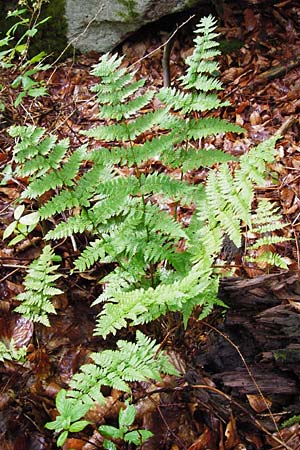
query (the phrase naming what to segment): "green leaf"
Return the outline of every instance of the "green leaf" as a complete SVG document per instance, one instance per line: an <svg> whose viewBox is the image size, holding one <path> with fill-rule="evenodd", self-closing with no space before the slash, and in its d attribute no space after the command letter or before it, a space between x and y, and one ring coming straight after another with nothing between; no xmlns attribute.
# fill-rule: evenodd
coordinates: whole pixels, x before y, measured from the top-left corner
<svg viewBox="0 0 300 450"><path fill-rule="evenodd" d="M153 436L153 433L147 430L136 430L128 432L124 436L124 440L127 442L132 443L136 445L139 445L143 443L149 438Z"/></svg>
<svg viewBox="0 0 300 450"><path fill-rule="evenodd" d="M101 425L98 429L101 434L106 437L108 437L114 439L121 439L123 438L123 434L121 430L112 426L106 425Z"/></svg>
<svg viewBox="0 0 300 450"><path fill-rule="evenodd" d="M62 447L66 441L68 436L68 432L67 430L63 432L59 435L59 436L57 440L57 445L58 447Z"/></svg>
<svg viewBox="0 0 300 450"><path fill-rule="evenodd" d="M32 97L36 97L48 95L47 90L45 87L38 87L36 88L32 88L28 90L28 95Z"/></svg>
<svg viewBox="0 0 300 450"><path fill-rule="evenodd" d="M82 431L85 427L91 423L92 422L90 422L86 420L80 420L82 421L78 421L72 424L71 425L69 429L70 432L77 432Z"/></svg>
<svg viewBox="0 0 300 450"><path fill-rule="evenodd" d="M66 393L67 393L65 389L61 389L58 393L56 397L56 407L60 414L63 415L66 407Z"/></svg>
<svg viewBox="0 0 300 450"><path fill-rule="evenodd" d="M14 217L16 221L18 221L22 215L25 209L25 205L21 205L17 206L17 207L14 212Z"/></svg>
<svg viewBox="0 0 300 450"><path fill-rule="evenodd" d="M27 95L25 91L23 91L19 93L14 103L15 108L16 107L20 105L24 97Z"/></svg>
<svg viewBox="0 0 300 450"><path fill-rule="evenodd" d="M13 221L13 222L9 224L5 230L4 229L3 238L4 240L8 238L11 234L13 234L15 230L17 225L17 221Z"/></svg>
<svg viewBox="0 0 300 450"><path fill-rule="evenodd" d="M35 225L39 222L40 218L39 212L37 211L32 213L31 213L20 218L19 222L24 225L30 226L31 225Z"/></svg>
<svg viewBox="0 0 300 450"><path fill-rule="evenodd" d="M45 425L46 428L50 430L54 430L59 431L63 429L58 427L58 423L57 421L53 421L51 422L47 422Z"/></svg>
<svg viewBox="0 0 300 450"><path fill-rule="evenodd" d="M103 447L108 450L117 450L117 447L116 446L112 441L108 440L105 439L103 443Z"/></svg>
<svg viewBox="0 0 300 450"><path fill-rule="evenodd" d="M126 408L124 409L120 409L119 416L119 427L121 428L126 427L126 428L130 427L133 423L135 419L136 413L136 409L134 405L129 405L127 402L126 404Z"/></svg>
<svg viewBox="0 0 300 450"><path fill-rule="evenodd" d="M10 247L15 245L23 240L24 240L25 236L21 234L20 234L16 236L9 242L9 245Z"/></svg>

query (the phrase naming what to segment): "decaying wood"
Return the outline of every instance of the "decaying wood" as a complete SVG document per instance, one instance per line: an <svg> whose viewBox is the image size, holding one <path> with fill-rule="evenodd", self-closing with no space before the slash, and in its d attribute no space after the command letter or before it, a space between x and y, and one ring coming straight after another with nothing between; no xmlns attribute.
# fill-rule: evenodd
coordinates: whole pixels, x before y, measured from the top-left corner
<svg viewBox="0 0 300 450"><path fill-rule="evenodd" d="M219 333L210 330L205 349L198 357L198 361L215 381L222 386L234 396L241 396L245 394L257 394L257 384L262 393L276 400L280 405L285 406L291 403L297 403L300 392L300 280L298 272L284 272L277 274L272 274L250 279L229 278L222 280L220 290L220 297L230 307ZM231 341L236 344L236 348L230 344ZM244 362L241 357L243 354Z"/></svg>

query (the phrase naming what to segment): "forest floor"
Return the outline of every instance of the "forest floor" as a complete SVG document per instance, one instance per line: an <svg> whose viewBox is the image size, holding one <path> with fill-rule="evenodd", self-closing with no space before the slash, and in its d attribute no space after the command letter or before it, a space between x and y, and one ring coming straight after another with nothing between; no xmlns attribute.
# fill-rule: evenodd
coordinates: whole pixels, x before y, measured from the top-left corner
<svg viewBox="0 0 300 450"><path fill-rule="evenodd" d="M231 249L234 277L221 282L220 296L230 307L224 318L223 311L216 311L202 323L191 318L187 331L181 328L174 317L148 330L155 337L162 337L171 359L184 374L183 378L165 377L162 382L151 386L154 395L148 396L149 386L137 384L133 387L140 425L153 431L155 435L142 446L142 450L211 450L300 449L300 427L298 423L282 428L282 422L292 416L300 416L300 286L298 277L300 262L298 239L300 228L300 7L298 1L289 0L256 2L246 0L242 2L227 1L218 30L221 35L220 73L224 88L222 95L232 105L216 114L246 128L246 135L238 137L230 134L207 142L239 157L259 142L278 132L282 137L277 143L278 159L268 169L278 180L278 184L257 189L256 198L268 198L280 206L291 240L275 247L288 263L289 271L281 271L262 265L247 263L242 254ZM51 328L37 326L13 313L27 265L40 254L41 236L35 235L34 239L24 241L13 248L0 243L0 340L5 341L13 338L17 346L28 345L28 356L24 365L8 361L0 364L0 450L48 450L56 448L54 435L43 426L54 415L55 397L91 351L108 344L93 335L95 314L90 305L100 292L98 268L83 274L69 274L75 252L68 240L59 246L64 263L64 294L55 300L58 314L51 319ZM0 130L0 162L3 168L10 164L13 141L7 134L7 128L13 124L35 123L57 133L60 138L69 137L74 146L80 145L79 132L97 124L97 109L90 90L96 79L90 74L91 66L98 62L99 54L93 53L66 60L40 75L47 83L50 96L6 110ZM125 56L124 67L133 65L152 87L161 87L163 83L161 64L163 50L162 45L176 25L163 22L156 26L146 27L116 49ZM184 60L193 46L192 28L195 21L191 20L177 33L171 56L171 83L184 71ZM1 230L13 220L13 204L22 190L22 180L6 180L0 187ZM65 443L64 449L91 450L102 448L99 433L89 427ZM106 405L95 410L93 419L98 423L114 423L122 404L119 393L113 391ZM206 170L190 172L191 181L199 183L205 180ZM16 92L10 88L8 74L6 81L12 105ZM187 18L178 16L178 25Z"/></svg>

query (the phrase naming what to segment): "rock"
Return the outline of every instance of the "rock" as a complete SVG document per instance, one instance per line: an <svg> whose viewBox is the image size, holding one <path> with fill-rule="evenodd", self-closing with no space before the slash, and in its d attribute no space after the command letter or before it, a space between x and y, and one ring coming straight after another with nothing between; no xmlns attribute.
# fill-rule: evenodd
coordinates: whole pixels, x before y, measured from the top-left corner
<svg viewBox="0 0 300 450"><path fill-rule="evenodd" d="M201 0L170 0L166 1L148 0L88 0L84 2L81 0L66 0L65 7L65 15L68 26L67 36L69 41L76 48L83 52L91 51L106 52L111 50L133 32L137 30L147 23L155 21L166 15L181 11L193 7L201 2Z"/></svg>
<svg viewBox="0 0 300 450"><path fill-rule="evenodd" d="M43 4L40 19L50 17L49 21L39 27L37 37L32 39L33 54L42 50L56 58L63 52L65 57L72 54L72 47L83 53L90 51L105 52L110 51L120 43L129 35L138 30L145 24L156 21L165 16L193 8L199 5L213 3L217 12L217 5L224 0L112 0L52 0ZM6 20L6 14L9 9L13 10L17 8L17 0L0 0L0 11L4 12L0 20L1 38L11 25L11 20ZM64 50L68 44L69 53Z"/></svg>

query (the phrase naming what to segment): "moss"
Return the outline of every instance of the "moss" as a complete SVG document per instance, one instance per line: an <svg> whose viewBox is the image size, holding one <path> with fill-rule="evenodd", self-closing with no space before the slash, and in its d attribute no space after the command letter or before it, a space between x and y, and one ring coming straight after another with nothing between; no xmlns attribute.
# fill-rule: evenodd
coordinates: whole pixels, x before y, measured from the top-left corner
<svg viewBox="0 0 300 450"><path fill-rule="evenodd" d="M121 18L126 22L133 22L137 19L138 15L138 13L136 10L136 1L134 0L118 0L119 4L123 6L122 11L119 12L120 18Z"/></svg>
<svg viewBox="0 0 300 450"><path fill-rule="evenodd" d="M188 8L192 8L196 6L197 6L197 5L199 2L199 0L190 0L186 1L186 7Z"/></svg>

